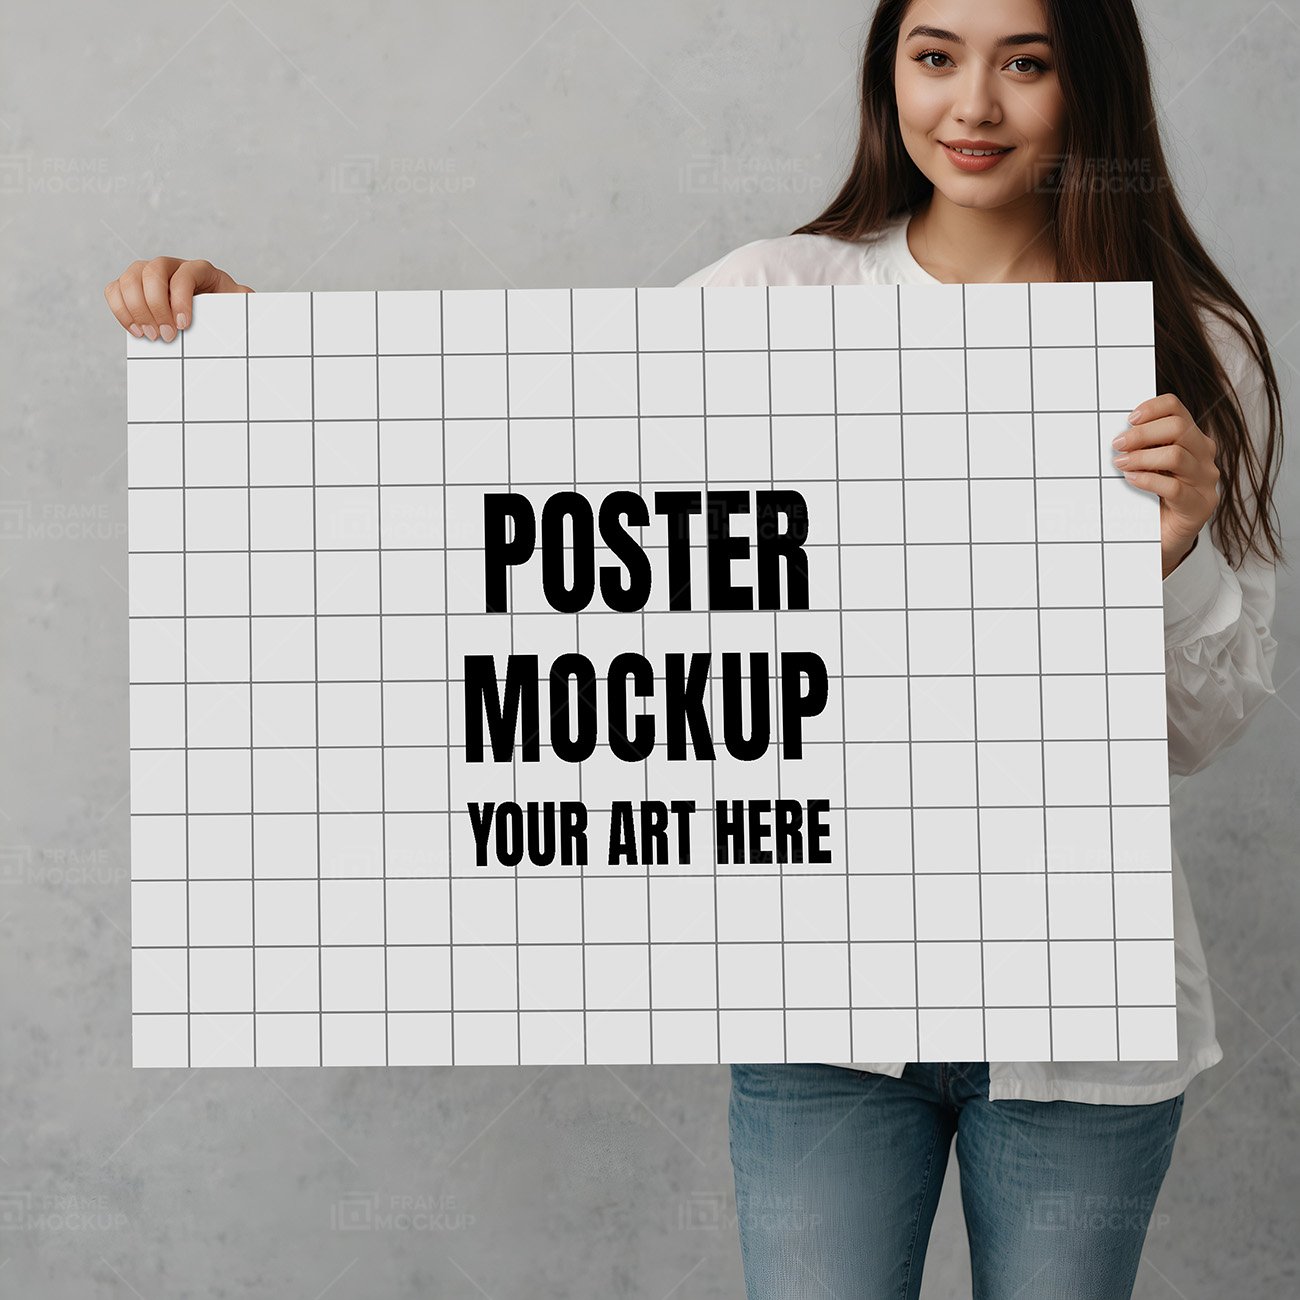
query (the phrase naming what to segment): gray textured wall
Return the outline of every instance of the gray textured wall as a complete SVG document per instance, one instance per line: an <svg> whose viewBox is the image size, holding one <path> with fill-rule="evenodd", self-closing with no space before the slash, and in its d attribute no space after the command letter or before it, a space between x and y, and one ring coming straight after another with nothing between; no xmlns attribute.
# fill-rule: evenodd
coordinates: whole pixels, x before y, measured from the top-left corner
<svg viewBox="0 0 1300 1300"><path fill-rule="evenodd" d="M130 1071L123 333L103 305L102 284L137 256L204 256L260 290L670 284L741 242L786 231L816 213L848 158L864 4L501 1L324 5L302 0L112 6L80 2L5 7L0 86L0 233L5 255L2 611L5 742L0 792L4 1009L0 1065L0 1294L27 1297L587 1297L706 1297L742 1295L726 1139L726 1068ZM1176 790L1176 825L1214 979L1224 1062L1195 1081L1138 1282L1139 1297L1275 1297L1295 1286L1297 1177L1296 870L1300 709L1294 576L1280 575L1278 696L1235 752ZM1143 5L1171 151L1188 208L1269 332L1294 422L1300 303L1295 240L1300 9L1296 0L1161 0ZM966 1295L970 1283L952 1168L926 1274L926 1298ZM368 1231L340 1227L359 1196L400 1217ZM1296 518L1294 463L1281 496L1283 519Z"/></svg>

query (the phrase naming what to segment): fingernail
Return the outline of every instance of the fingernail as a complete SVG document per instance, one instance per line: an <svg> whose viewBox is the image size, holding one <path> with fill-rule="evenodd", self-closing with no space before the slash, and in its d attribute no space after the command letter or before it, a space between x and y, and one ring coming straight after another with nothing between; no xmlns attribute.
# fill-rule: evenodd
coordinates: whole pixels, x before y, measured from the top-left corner
<svg viewBox="0 0 1300 1300"><path fill-rule="evenodd" d="M176 330L169 324L164 324L161 328L160 332L163 341L170 343L176 336Z"/></svg>
<svg viewBox="0 0 1300 1300"><path fill-rule="evenodd" d="M151 324L143 327L146 338L154 342L158 336L157 328Z"/></svg>
<svg viewBox="0 0 1300 1300"><path fill-rule="evenodd" d="M188 316L183 312L177 314L176 319L177 329L185 329L188 325Z"/></svg>
<svg viewBox="0 0 1300 1300"><path fill-rule="evenodd" d="M1114 457L1114 464L1118 467L1122 467L1129 463L1130 457L1126 454L1122 454Z"/></svg>
<svg viewBox="0 0 1300 1300"><path fill-rule="evenodd" d="M1127 446L1127 439L1125 434L1121 433L1112 440L1112 448L1121 449Z"/></svg>
<svg viewBox="0 0 1300 1300"><path fill-rule="evenodd" d="M139 324L132 322L128 328L130 333L137 338L143 337L143 332Z"/></svg>
<svg viewBox="0 0 1300 1300"><path fill-rule="evenodd" d="M1130 424L1134 423L1140 416L1141 412L1141 405L1135 407L1129 415L1128 420Z"/></svg>

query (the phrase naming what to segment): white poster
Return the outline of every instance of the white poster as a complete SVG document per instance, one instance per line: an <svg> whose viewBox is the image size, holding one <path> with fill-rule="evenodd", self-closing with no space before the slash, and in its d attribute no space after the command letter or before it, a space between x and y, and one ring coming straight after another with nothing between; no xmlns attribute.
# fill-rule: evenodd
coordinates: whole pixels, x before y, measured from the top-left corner
<svg viewBox="0 0 1300 1300"><path fill-rule="evenodd" d="M204 297L174 344L128 341L130 701L134 1064L138 1066L390 1065L1176 1058L1159 503L1111 467L1110 443L1132 406L1156 392L1151 284L1119 283L237 294Z"/></svg>

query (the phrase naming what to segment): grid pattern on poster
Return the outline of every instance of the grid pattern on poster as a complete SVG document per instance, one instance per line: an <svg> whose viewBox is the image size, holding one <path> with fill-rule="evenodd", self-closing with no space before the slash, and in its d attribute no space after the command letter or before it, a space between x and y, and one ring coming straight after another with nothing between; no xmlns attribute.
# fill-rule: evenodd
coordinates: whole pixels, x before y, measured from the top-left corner
<svg viewBox="0 0 1300 1300"><path fill-rule="evenodd" d="M128 343L129 553L134 1061L138 1066L928 1060L1167 1059L1176 1055L1158 503L1112 468L1109 441L1155 384L1149 283L261 294L207 296L176 344ZM586 763L466 763L462 676L467 654L586 654L603 678L614 656L636 649L657 667L672 653L786 651L815 650L829 669L828 707L807 725L802 756L704 762L618 761L602 748ZM692 610L668 610L662 519L639 531L656 579L644 610L555 613L543 597L537 560L511 570L509 614L483 613L483 494L508 489L543 504L564 490L592 500L634 487L641 494L794 488L808 501L809 609L710 611L704 539L691 539ZM581 800L591 811L585 867L476 865L467 802ZM716 801L827 798L831 863L716 861ZM606 862L611 805L691 799L689 860ZM710 722L721 729L724 691L715 671L708 696Z"/></svg>

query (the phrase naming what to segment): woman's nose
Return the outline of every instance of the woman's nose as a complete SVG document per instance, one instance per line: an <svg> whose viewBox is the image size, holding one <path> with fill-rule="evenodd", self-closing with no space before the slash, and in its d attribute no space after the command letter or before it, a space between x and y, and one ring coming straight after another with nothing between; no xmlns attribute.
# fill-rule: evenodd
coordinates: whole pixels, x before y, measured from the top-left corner
<svg viewBox="0 0 1300 1300"><path fill-rule="evenodd" d="M1000 120L1001 113L997 98L994 79L997 73L972 61L968 66L957 84L952 110L955 119L962 122L975 124L992 123Z"/></svg>

